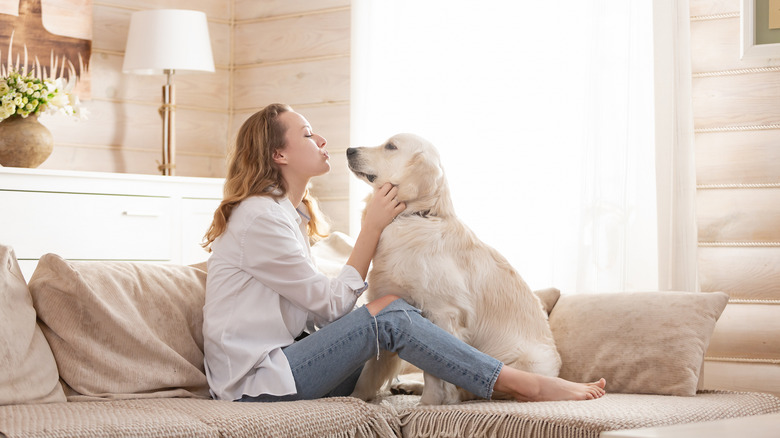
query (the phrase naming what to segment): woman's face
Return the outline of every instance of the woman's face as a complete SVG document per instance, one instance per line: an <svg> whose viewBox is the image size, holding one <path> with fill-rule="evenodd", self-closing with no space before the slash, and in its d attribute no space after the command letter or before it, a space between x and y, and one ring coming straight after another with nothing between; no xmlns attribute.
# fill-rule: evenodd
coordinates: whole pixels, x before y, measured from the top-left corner
<svg viewBox="0 0 780 438"><path fill-rule="evenodd" d="M282 165L286 173L296 175L303 178L309 178L325 174L330 170L329 155L325 148L326 142L325 138L313 132L307 120L301 115L292 111L287 111L277 116L286 128L284 149L277 151L275 155L276 162Z"/></svg>

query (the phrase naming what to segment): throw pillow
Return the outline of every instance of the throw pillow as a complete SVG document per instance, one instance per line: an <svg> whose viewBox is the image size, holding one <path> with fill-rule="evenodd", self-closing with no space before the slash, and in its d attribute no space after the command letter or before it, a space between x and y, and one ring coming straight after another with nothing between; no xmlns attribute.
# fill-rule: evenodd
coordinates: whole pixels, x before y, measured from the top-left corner
<svg viewBox="0 0 780 438"><path fill-rule="evenodd" d="M46 254L40 260L28 285L41 320L43 332L50 344L64 382L78 394L94 398L114 399L148 397L208 397L208 388L203 365L202 310L204 304L206 272L193 267L173 265L107 261L91 262L67 261L54 254Z"/></svg>
<svg viewBox="0 0 780 438"><path fill-rule="evenodd" d="M33 302L12 248L0 244L0 370L0 405L7 405L29 403L65 402L65 396L59 381L57 366L51 350L37 322Z"/></svg>
<svg viewBox="0 0 780 438"><path fill-rule="evenodd" d="M607 392L695 396L701 366L716 322L728 302L728 296L723 293L657 292L565 295L559 299L550 316L550 324L563 364L559 377L580 382L594 381L601 377L607 379Z"/></svg>
<svg viewBox="0 0 780 438"><path fill-rule="evenodd" d="M547 315L549 315L553 309L560 297L560 293L559 289L555 288L545 288L547 289L536 290L534 292L540 300L543 308Z"/></svg>

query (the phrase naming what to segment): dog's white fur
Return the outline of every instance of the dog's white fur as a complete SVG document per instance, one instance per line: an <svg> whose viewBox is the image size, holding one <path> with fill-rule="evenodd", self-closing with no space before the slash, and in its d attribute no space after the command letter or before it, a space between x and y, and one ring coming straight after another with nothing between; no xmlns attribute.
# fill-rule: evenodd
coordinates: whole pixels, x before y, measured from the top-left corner
<svg viewBox="0 0 780 438"><path fill-rule="evenodd" d="M482 241L455 215L449 189L437 150L429 141L412 134L398 134L379 146L351 148L347 151L349 166L353 173L375 188L389 182L398 187L398 199L406 203L407 209L385 228L381 236L369 275L368 299L373 300L388 293L398 295L420 309L425 317L467 343L512 367L549 376L557 376L561 363L541 302L521 277L502 255ZM366 400L374 398L380 388L396 376L401 362L396 355L383 352L378 360L370 360L362 372L353 395ZM474 396L426 373L421 404L451 404Z"/></svg>

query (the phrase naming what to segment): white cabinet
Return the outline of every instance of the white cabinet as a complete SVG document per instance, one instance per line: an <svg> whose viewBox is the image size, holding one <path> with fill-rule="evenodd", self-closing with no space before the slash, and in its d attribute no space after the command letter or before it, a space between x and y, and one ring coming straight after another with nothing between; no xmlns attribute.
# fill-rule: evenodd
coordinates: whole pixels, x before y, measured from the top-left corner
<svg viewBox="0 0 780 438"><path fill-rule="evenodd" d="M0 168L0 243L13 247L26 278L29 279L40 256L47 253L54 253L71 260L120 260L166 262L188 264L204 261L209 256L199 245L222 196L223 179L43 170L34 169Z"/></svg>

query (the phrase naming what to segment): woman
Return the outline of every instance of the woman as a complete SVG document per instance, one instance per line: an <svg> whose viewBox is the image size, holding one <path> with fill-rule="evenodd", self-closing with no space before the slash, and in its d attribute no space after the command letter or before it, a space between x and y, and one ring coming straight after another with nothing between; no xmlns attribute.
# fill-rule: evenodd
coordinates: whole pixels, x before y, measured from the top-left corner
<svg viewBox="0 0 780 438"><path fill-rule="evenodd" d="M598 398L604 394L604 379L586 385L515 370L463 343L422 317L419 311L394 295L385 296L353 311L357 299L366 288L365 278L382 231L406 206L396 198L397 189L388 184L379 189L368 205L353 251L338 277L329 279L317 270L310 255L309 242L325 235L318 208L306 190L311 178L331 170L324 137L315 134L306 119L286 105L272 104L252 116L242 125L229 161L224 198L207 233L204 246L210 250L204 314L205 370L214 398L241 401L279 401L350 395L365 361L377 355L378 348L397 352L402 359L488 400L494 390L509 394L520 400L580 400ZM305 328L314 324L322 328L306 336Z"/></svg>

